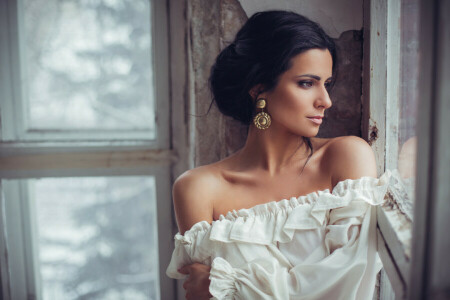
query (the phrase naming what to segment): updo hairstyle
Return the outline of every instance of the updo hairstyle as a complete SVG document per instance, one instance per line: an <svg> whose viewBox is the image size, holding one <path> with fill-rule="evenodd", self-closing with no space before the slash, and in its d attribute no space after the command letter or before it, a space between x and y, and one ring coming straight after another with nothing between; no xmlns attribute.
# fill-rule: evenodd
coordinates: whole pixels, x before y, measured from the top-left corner
<svg viewBox="0 0 450 300"><path fill-rule="evenodd" d="M295 56L310 49L328 49L332 57L333 64L332 66L333 80L330 85L333 86L336 76L336 49L334 41L323 30L320 25L297 13L286 11L265 11L256 13L250 17L237 34L234 41L221 51L212 67L209 82L213 98L220 112L245 124L249 125L256 113L255 103L249 93L252 88L259 84L264 88L258 94L273 90L276 86L281 75L292 67L291 59ZM308 160L312 156L313 150L309 137L303 137L311 151Z"/></svg>
<svg viewBox="0 0 450 300"><path fill-rule="evenodd" d="M220 112L246 124L250 124L256 112L254 101L248 92L259 83L265 88L258 93L262 93L274 89L278 82L280 75L292 67L291 58L309 49L328 49L331 54L333 63L333 76L336 68L336 53L334 41L328 36L318 24L305 17L293 12L283 11L266 11L256 13L250 17L237 34L233 42L221 51L211 69L209 81L212 94Z"/></svg>

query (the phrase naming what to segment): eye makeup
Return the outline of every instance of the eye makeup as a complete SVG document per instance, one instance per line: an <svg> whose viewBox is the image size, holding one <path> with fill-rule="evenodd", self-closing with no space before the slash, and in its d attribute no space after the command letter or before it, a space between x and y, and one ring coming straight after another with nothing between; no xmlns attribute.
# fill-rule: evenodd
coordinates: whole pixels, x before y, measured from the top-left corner
<svg viewBox="0 0 450 300"><path fill-rule="evenodd" d="M313 86L314 85L314 81L308 80L301 80L297 82L298 86L306 88L309 88ZM315 80L320 82L321 77L314 75L307 74L305 75L301 75L296 77L296 78L301 77L309 77ZM332 79L330 76L324 84L324 85L327 90L330 88L331 88L332 83Z"/></svg>

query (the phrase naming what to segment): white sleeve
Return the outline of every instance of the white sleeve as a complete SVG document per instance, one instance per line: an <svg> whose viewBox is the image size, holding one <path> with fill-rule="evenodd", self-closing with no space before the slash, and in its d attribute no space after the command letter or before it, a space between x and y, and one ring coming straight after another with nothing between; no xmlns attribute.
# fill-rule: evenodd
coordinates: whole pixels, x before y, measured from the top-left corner
<svg viewBox="0 0 450 300"><path fill-rule="evenodd" d="M324 247L329 255L317 262L300 264L289 269L280 265L275 258L270 256L253 260L238 268L233 268L225 259L218 257L212 261L210 275L210 292L214 299L286 299L302 297L306 299L372 299L376 274L381 267L376 251L376 224L375 207L364 201L353 201L347 206L331 210L324 241Z"/></svg>

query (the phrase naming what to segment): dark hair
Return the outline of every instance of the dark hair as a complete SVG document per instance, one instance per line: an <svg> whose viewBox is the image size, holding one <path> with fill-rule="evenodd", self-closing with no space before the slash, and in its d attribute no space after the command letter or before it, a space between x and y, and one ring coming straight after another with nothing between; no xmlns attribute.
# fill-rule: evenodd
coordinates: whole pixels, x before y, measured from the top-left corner
<svg viewBox="0 0 450 300"><path fill-rule="evenodd" d="M265 89L259 92L269 91L276 87L281 74L288 70L292 65L291 58L309 49L328 49L332 57L333 65L332 70L334 83L336 64L336 48L333 40L323 30L318 24L299 14L287 11L266 11L256 13L250 17L237 34L233 42L221 51L211 69L211 74L209 80L213 98L220 112L246 124L250 124L256 112L249 90L260 83ZM313 150L309 138L303 137L311 150Z"/></svg>

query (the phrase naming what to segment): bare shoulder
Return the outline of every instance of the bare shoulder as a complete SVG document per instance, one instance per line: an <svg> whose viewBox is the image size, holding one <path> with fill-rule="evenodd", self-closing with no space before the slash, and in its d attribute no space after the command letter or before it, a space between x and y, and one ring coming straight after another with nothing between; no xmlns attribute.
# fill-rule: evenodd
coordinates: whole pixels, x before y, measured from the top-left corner
<svg viewBox="0 0 450 300"><path fill-rule="evenodd" d="M212 222L213 218L213 203L212 198L213 192L218 186L219 182L213 168L209 166L202 166L183 172L175 181L172 188L172 194L177 222L180 233L182 234L189 229L196 223L203 221Z"/></svg>
<svg viewBox="0 0 450 300"><path fill-rule="evenodd" d="M328 144L326 151L326 158L330 173L333 187L339 182L348 179L356 179L367 176L376 178L377 174L376 159L373 151L369 144L362 138L355 136L343 136L332 139Z"/></svg>
<svg viewBox="0 0 450 300"><path fill-rule="evenodd" d="M315 152L319 150L320 149L326 149L330 143L331 142L337 138L324 138L312 137L314 138L310 138L312 144Z"/></svg>

